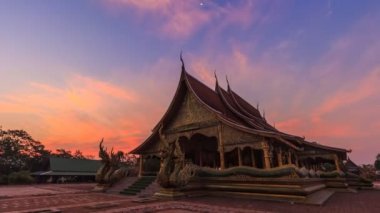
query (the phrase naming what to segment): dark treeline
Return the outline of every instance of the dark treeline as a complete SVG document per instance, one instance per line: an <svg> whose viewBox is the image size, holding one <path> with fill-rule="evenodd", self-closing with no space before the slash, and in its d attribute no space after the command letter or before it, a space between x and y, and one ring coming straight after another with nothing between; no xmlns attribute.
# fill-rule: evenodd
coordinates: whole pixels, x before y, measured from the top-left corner
<svg viewBox="0 0 380 213"><path fill-rule="evenodd" d="M378 155L377 153L376 159L374 165L376 169L376 170L380 171L380 152Z"/></svg>
<svg viewBox="0 0 380 213"><path fill-rule="evenodd" d="M0 175L8 175L14 172L25 171L33 172L38 171L45 171L49 169L49 157L53 156L56 157L68 158L81 159L93 159L95 156L84 156L82 152L79 149L72 153L70 150L60 149L55 150L54 152L46 149L44 145L40 142L33 139L26 131L22 130L3 130L0 126Z"/></svg>

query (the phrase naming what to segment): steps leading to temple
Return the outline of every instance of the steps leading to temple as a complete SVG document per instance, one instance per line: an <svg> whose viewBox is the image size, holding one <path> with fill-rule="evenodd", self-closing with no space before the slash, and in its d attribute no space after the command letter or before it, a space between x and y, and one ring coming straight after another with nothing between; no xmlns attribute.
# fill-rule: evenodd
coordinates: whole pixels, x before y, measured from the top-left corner
<svg viewBox="0 0 380 213"><path fill-rule="evenodd" d="M157 182L158 181L153 181L149 186L140 192L139 196L144 197L149 197L153 196L156 192L160 191L161 187L160 186Z"/></svg>
<svg viewBox="0 0 380 213"><path fill-rule="evenodd" d="M125 177L123 178L112 186L112 187L107 190L107 193L115 194L119 194L119 192L127 188L135 182L139 178L137 177Z"/></svg>
<svg viewBox="0 0 380 213"><path fill-rule="evenodd" d="M347 180L344 178L324 178L326 186L329 188L340 189L346 189L348 187Z"/></svg>
<svg viewBox="0 0 380 213"><path fill-rule="evenodd" d="M127 188L123 189L125 190L120 191L120 194L128 195L133 196L138 194L143 191L151 185L156 179L156 177L154 176L145 176L138 178L136 181Z"/></svg>
<svg viewBox="0 0 380 213"><path fill-rule="evenodd" d="M307 198L303 201L301 203L313 205L323 205L335 192L335 190L327 189L324 189L317 191L305 197Z"/></svg>

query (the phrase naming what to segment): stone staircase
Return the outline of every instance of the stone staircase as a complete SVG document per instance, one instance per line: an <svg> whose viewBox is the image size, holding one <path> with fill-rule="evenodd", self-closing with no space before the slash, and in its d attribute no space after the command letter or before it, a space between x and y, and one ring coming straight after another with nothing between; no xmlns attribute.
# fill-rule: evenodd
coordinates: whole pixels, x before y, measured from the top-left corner
<svg viewBox="0 0 380 213"><path fill-rule="evenodd" d="M138 180L138 177L125 177L119 181L112 186L112 187L107 190L107 193L116 194L120 194L118 193L126 188L127 188L131 185Z"/></svg>
<svg viewBox="0 0 380 213"><path fill-rule="evenodd" d="M156 176L142 176L144 177L139 177L133 184L129 185L129 187L123 189L125 190L120 191L120 194L132 196L144 193L144 195L148 195L154 191L156 186L155 184L152 184L156 180ZM152 187L148 187L151 186L152 185Z"/></svg>
<svg viewBox="0 0 380 213"><path fill-rule="evenodd" d="M153 181L148 187L141 191L141 193L139 195L143 197L148 197L152 196L157 192L159 192L161 188L159 184L158 185L157 181Z"/></svg>

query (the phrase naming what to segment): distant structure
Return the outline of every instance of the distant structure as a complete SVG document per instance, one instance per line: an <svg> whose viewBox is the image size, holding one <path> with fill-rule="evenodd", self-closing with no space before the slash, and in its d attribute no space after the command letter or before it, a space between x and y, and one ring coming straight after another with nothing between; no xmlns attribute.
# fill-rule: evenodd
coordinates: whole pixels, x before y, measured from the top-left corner
<svg viewBox="0 0 380 213"><path fill-rule="evenodd" d="M38 182L46 182L46 181L54 183L61 182L84 182L95 181L96 171L101 167L101 163L99 160L79 159L60 158L56 157L49 157L49 170L45 171L35 172L31 174L36 178Z"/></svg>
<svg viewBox="0 0 380 213"><path fill-rule="evenodd" d="M158 180L162 187L170 190L163 191L160 195L173 196L186 194L190 191L206 191L210 194L217 194L221 190L228 194L251 194L267 196L295 198L305 201L307 196L328 186L341 187L347 187L343 165L343 161L347 159L347 154L350 150L322 145L315 142L306 141L305 138L282 132L269 124L259 110L251 105L228 86L226 91L219 85L217 77L214 91L208 87L187 72L181 56L182 70L178 86L170 106L157 125L153 128L152 133L141 145L134 149L131 153L140 155L140 176L153 175L158 175ZM322 177L335 179L327 183L321 180ZM296 185L300 187L297 191L289 185ZM245 184L244 189L237 184ZM306 182L305 177L310 177Z"/></svg>

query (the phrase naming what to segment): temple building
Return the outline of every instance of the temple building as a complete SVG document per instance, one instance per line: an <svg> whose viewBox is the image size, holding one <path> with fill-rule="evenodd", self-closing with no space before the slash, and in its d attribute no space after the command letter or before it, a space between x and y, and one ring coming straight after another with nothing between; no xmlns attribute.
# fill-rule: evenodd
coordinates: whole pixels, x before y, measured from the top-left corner
<svg viewBox="0 0 380 213"><path fill-rule="evenodd" d="M223 89L219 84L217 78L214 90L210 88L188 73L183 66L178 86L173 99L168 109L159 122L153 129L152 134L139 146L130 153L140 155L140 175L151 175L159 171L160 143L159 129L163 126L163 133L174 140L178 137L181 148L185 155L185 160L202 167L208 167L220 170L232 167L243 166L265 169L273 168L291 164L308 169L319 170L327 163L334 166L339 172L350 150L322 145L315 142L310 142L301 137L282 132L268 123L257 107L253 106L232 90L228 82L228 89Z"/></svg>
<svg viewBox="0 0 380 213"><path fill-rule="evenodd" d="M283 132L268 123L265 116L261 114L258 108L253 106L232 90L227 79L227 90L221 87L216 76L215 89L211 89L187 72L182 59L182 71L174 97L167 110L157 125L153 128L152 133L143 143L130 153L140 155L139 175L142 182L146 182L144 178L154 178L161 187L161 191L156 193L157 197L174 198L185 196L247 196L251 198L278 200L322 205L335 191L330 189L350 191L365 187L372 187L372 182L350 172L345 166L347 155L351 150L327 146L314 142L310 142L301 137ZM136 193L136 189L126 190L122 194Z"/></svg>

